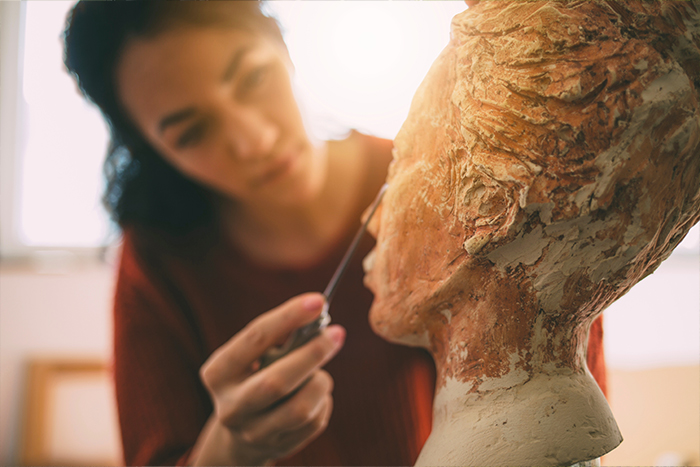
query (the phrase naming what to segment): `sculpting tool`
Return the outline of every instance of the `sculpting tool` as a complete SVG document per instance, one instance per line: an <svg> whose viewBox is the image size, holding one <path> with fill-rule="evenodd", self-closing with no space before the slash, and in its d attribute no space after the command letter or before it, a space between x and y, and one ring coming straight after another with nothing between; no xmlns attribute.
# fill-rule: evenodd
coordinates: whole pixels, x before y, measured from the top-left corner
<svg viewBox="0 0 700 467"><path fill-rule="evenodd" d="M326 328L331 321L329 313L329 307L338 285L346 270L351 258L353 255L371 220L379 205L388 185L384 184L369 209L368 217L358 231L323 293L326 299L320 316L313 322L294 331L282 346L269 349L260 361L262 369L307 342L320 333L320 331Z"/></svg>

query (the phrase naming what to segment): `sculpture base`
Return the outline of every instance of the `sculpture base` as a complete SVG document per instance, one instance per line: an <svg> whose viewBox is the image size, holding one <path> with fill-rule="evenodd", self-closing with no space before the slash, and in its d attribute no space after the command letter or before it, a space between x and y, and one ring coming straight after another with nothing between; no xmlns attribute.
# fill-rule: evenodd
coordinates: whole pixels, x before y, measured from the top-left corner
<svg viewBox="0 0 700 467"><path fill-rule="evenodd" d="M437 392L434 407L433 430L418 458L416 465L470 465L511 466L516 465L543 466L566 466L598 458L618 446L623 440L604 396L590 374L536 374L514 385L514 378L505 377L489 381L487 390L481 385L481 390L473 392L471 384L449 379Z"/></svg>
<svg viewBox="0 0 700 467"><path fill-rule="evenodd" d="M577 463L569 467L601 467L601 465L600 458L596 458L588 461L585 461Z"/></svg>

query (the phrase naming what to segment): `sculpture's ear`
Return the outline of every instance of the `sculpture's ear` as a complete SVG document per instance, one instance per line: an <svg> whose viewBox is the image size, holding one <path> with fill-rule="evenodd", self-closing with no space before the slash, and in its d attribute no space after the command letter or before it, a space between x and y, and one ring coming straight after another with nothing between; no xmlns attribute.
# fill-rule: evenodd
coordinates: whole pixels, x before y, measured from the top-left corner
<svg viewBox="0 0 700 467"><path fill-rule="evenodd" d="M506 238L511 228L519 217L530 185L534 176L531 170L511 157L491 151L487 154L475 148L470 156L462 157L467 163L461 170L461 176L456 195L458 216L466 231L464 247L469 254L478 254L487 243L495 243Z"/></svg>

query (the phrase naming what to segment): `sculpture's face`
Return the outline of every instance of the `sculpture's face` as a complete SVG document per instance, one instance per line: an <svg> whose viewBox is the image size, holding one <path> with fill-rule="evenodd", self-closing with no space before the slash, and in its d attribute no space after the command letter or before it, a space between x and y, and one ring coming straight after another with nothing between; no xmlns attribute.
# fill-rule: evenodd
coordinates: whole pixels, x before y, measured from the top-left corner
<svg viewBox="0 0 700 467"><path fill-rule="evenodd" d="M449 164L446 153L452 145L445 129L449 124L449 90L442 86L432 86L430 77L444 76L450 73L452 56L443 54L436 62L414 100L411 112L395 140L394 160L388 178L389 187L368 230L377 238L377 247L365 260L365 284L376 294L369 318L376 333L389 340L409 345L428 346L426 331L433 319L440 319L432 314L441 307L436 293L464 259L464 230L449 210L453 199L445 199L450 190Z"/></svg>
<svg viewBox="0 0 700 467"><path fill-rule="evenodd" d="M478 15L464 14L453 22L452 41L432 67L416 94L409 115L395 141L395 160L388 179L390 186L371 230L377 238L376 253L367 260L366 284L376 295L369 317L375 331L384 338L406 344L429 346L436 326L449 325L446 338L473 346L482 341L496 349L504 342L514 342L513 333L532 328L532 336L523 336L522 348L536 336L576 325L578 330L661 262L698 218L697 187L700 159L696 157L700 132L694 77L697 73L684 59L699 54L694 46L676 54L686 68L673 67L652 47L633 47L623 55L610 54L625 42L609 21L599 26L600 47L581 47L588 39L576 28L557 29L565 46L560 46L541 25L551 23L555 9L564 9L569 20L588 24L590 16L561 3L514 2L509 9L511 23L491 20L502 13L502 2L486 2ZM522 16L535 21L527 34L548 39L530 41L509 33ZM633 4L653 17L664 14L660 4ZM575 350L570 337L562 335L560 345ZM539 310L547 314L548 323L533 321ZM458 325L449 307L460 302ZM474 339L454 334L466 329L475 330ZM511 315L515 321L506 326L503 319ZM545 351L554 357L555 349L550 346ZM600 8L594 1L586 7Z"/></svg>

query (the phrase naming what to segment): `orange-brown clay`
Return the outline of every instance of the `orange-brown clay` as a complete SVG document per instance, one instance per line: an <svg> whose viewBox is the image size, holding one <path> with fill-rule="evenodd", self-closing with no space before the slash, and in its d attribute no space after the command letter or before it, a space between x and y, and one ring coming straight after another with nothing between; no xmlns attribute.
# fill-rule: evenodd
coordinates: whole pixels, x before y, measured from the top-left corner
<svg viewBox="0 0 700 467"><path fill-rule="evenodd" d="M585 368L587 332L596 315L659 265L700 218L700 2L483 1L453 19L451 42L437 59L414 98L410 113L395 141L396 152L382 209L369 229L377 236L377 250L368 258L366 283L376 295L369 319L377 333L392 341L429 348L439 369L434 431L418 463L501 465L561 465L595 458L614 448L621 439L608 408ZM511 415L511 423L493 421Z"/></svg>

